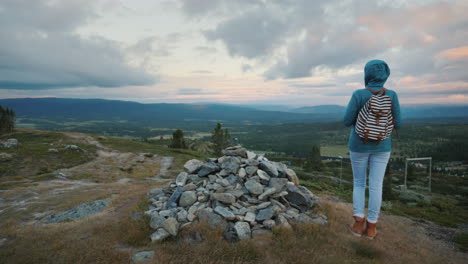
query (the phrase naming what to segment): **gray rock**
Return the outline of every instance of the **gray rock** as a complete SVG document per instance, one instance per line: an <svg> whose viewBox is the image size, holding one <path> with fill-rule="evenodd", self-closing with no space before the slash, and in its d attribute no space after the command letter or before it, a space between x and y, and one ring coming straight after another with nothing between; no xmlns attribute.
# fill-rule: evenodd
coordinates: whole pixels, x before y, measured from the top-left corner
<svg viewBox="0 0 468 264"><path fill-rule="evenodd" d="M188 174L186 172L183 172L179 173L176 179L176 185L179 186L184 186L186 183L188 179Z"/></svg>
<svg viewBox="0 0 468 264"><path fill-rule="evenodd" d="M297 186L292 185L288 185L287 187L288 195L284 196L287 201L294 207L300 210L300 212L304 212L310 209L314 204L314 201L312 196L311 198L310 192L305 192L302 188L302 190Z"/></svg>
<svg viewBox="0 0 468 264"><path fill-rule="evenodd" d="M221 152L226 156L236 156L240 157L247 158L247 156L246 149L240 146L234 146L236 147L231 147L227 148Z"/></svg>
<svg viewBox="0 0 468 264"><path fill-rule="evenodd" d="M238 174L241 179L245 178L247 174L245 168L240 168L238 172Z"/></svg>
<svg viewBox="0 0 468 264"><path fill-rule="evenodd" d="M233 194L229 193L213 193L212 195L211 193L211 198L218 201L228 204L232 204L236 202L236 198Z"/></svg>
<svg viewBox="0 0 468 264"><path fill-rule="evenodd" d="M287 168L285 171L287 178L296 185L299 185L299 180L295 172L291 169Z"/></svg>
<svg viewBox="0 0 468 264"><path fill-rule="evenodd" d="M200 161L195 159L193 159L188 161L184 164L184 168L188 174L193 174L198 172L203 163L203 162Z"/></svg>
<svg viewBox="0 0 468 264"><path fill-rule="evenodd" d="M237 235L240 240L250 239L251 237L251 232L249 223L245 222L236 222L234 226L234 230L236 231Z"/></svg>
<svg viewBox="0 0 468 264"><path fill-rule="evenodd" d="M135 263L143 261L152 259L154 256L155 252L153 251L142 251L144 252L139 252L133 255L132 257L132 261Z"/></svg>
<svg viewBox="0 0 468 264"><path fill-rule="evenodd" d="M151 241L161 241L165 239L170 236L170 232L169 234L164 228L159 228L158 230L151 235Z"/></svg>
<svg viewBox="0 0 468 264"><path fill-rule="evenodd" d="M269 176L274 177L278 177L278 171L277 166L273 163L269 161L261 161L259 165L259 168L266 172Z"/></svg>
<svg viewBox="0 0 468 264"><path fill-rule="evenodd" d="M283 214L278 214L276 218L276 226L283 228L292 229L292 227L289 223L287 219Z"/></svg>
<svg viewBox="0 0 468 264"><path fill-rule="evenodd" d="M169 198L167 202L167 206L169 209L174 208L176 208L180 197L184 191L183 190L182 188L178 187L177 187L175 191L173 193Z"/></svg>
<svg viewBox="0 0 468 264"><path fill-rule="evenodd" d="M266 220L271 219L273 217L274 211L273 207L269 207L264 209L259 210L259 211L256 216L256 221L260 222Z"/></svg>
<svg viewBox="0 0 468 264"><path fill-rule="evenodd" d="M253 179L249 179L249 180L245 182L245 187L249 192L253 194L258 195L262 193L263 193L263 189L264 189L263 185Z"/></svg>
<svg viewBox="0 0 468 264"><path fill-rule="evenodd" d="M247 159L255 160L254 159L256 158L256 154L255 153L250 151L246 151Z"/></svg>
<svg viewBox="0 0 468 264"><path fill-rule="evenodd" d="M288 183L288 179L286 178L271 178L270 182L269 183L269 187L274 187L276 190L276 192L280 192L285 190L286 188L286 184Z"/></svg>
<svg viewBox="0 0 468 264"><path fill-rule="evenodd" d="M224 207L218 206L216 207L215 207L214 211L223 217L228 220L234 220L236 218L235 214L231 212L231 211Z"/></svg>
<svg viewBox="0 0 468 264"><path fill-rule="evenodd" d="M178 232L179 227L179 223L178 222L174 217L169 217L162 225L162 226L167 232L173 236L176 236Z"/></svg>
<svg viewBox="0 0 468 264"><path fill-rule="evenodd" d="M262 221L264 222L262 224L268 229L272 229L276 224L274 220L269 219L269 220Z"/></svg>
<svg viewBox="0 0 468 264"><path fill-rule="evenodd" d="M252 176L253 175L257 172L258 168L257 166L248 166L244 168L246 169L245 170L248 176Z"/></svg>
<svg viewBox="0 0 468 264"><path fill-rule="evenodd" d="M79 219L90 215L95 214L104 210L110 202L112 200L109 198L106 199L93 201L93 202L81 204L67 211L52 215L47 216L41 220L47 223L54 223L66 221Z"/></svg>
<svg viewBox="0 0 468 264"><path fill-rule="evenodd" d="M199 221L207 223L207 224L213 228L218 228L224 230L228 229L228 224L226 220L224 218L217 214L213 212L209 208L205 208L205 209L199 211L198 213L198 217Z"/></svg>
<svg viewBox="0 0 468 264"><path fill-rule="evenodd" d="M151 189L151 190L147 192L147 195L149 199L153 198L158 199L160 197L165 196L165 194L162 188L154 188L156 189Z"/></svg>
<svg viewBox="0 0 468 264"><path fill-rule="evenodd" d="M271 177L264 171L259 169L258 171L257 169L257 174L260 178L260 179L264 180L269 181Z"/></svg>
<svg viewBox="0 0 468 264"><path fill-rule="evenodd" d="M263 200L267 198L269 196L273 194L277 191L275 187L269 187L271 188L266 188L262 194L260 195L259 195L258 199Z"/></svg>
<svg viewBox="0 0 468 264"><path fill-rule="evenodd" d="M179 206L184 207L190 206L196 202L197 200L197 196L195 191L186 191L182 193L180 198L179 201Z"/></svg>
<svg viewBox="0 0 468 264"><path fill-rule="evenodd" d="M150 227L156 230L162 227L162 225L166 220L166 218L158 214L153 214L151 217L150 223Z"/></svg>
<svg viewBox="0 0 468 264"><path fill-rule="evenodd" d="M188 183L190 184L186 184L184 187L183 185L183 190L186 191L192 191L196 189L197 189L197 185L193 184L194 183Z"/></svg>
<svg viewBox="0 0 468 264"><path fill-rule="evenodd" d="M237 174L238 171L240 167L240 160L236 157L232 157L226 157L221 165L221 168L226 172L229 174Z"/></svg>
<svg viewBox="0 0 468 264"><path fill-rule="evenodd" d="M247 212L244 218L244 221L248 222L252 224L256 221L255 220L256 216L254 212Z"/></svg>
<svg viewBox="0 0 468 264"><path fill-rule="evenodd" d="M197 183L203 182L203 178L201 178L197 175L192 174L194 175L189 175L189 178L190 182L194 183L195 184L199 184Z"/></svg>
<svg viewBox="0 0 468 264"><path fill-rule="evenodd" d="M237 183L242 182L242 181L239 176L232 174L230 175L226 178L224 179L227 180L230 185L235 185Z"/></svg>
<svg viewBox="0 0 468 264"><path fill-rule="evenodd" d="M201 177L205 177L220 170L219 166L216 163L212 162L205 162L207 163L203 163L203 164L198 172L198 176Z"/></svg>
<svg viewBox="0 0 468 264"><path fill-rule="evenodd" d="M225 192L233 195L237 198L239 198L245 193L241 190L229 190Z"/></svg>
<svg viewBox="0 0 468 264"><path fill-rule="evenodd" d="M281 178L287 178L286 171L288 169L286 165L282 163L278 162L273 163L275 164L278 171L278 177Z"/></svg>
<svg viewBox="0 0 468 264"><path fill-rule="evenodd" d="M188 212L184 209L183 209L177 213L177 221L180 222L186 222L187 220Z"/></svg>

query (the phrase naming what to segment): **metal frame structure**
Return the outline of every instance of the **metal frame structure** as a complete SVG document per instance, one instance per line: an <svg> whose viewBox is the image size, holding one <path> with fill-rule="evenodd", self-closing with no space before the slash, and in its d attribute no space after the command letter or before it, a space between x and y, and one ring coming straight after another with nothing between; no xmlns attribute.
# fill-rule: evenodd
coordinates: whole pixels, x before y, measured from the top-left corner
<svg viewBox="0 0 468 264"><path fill-rule="evenodd" d="M431 192L431 186L432 168L432 157L424 157L420 158L406 158L405 165L405 174L404 183L405 189L408 189L407 184L407 177L408 161L414 161L425 160L429 160L429 192Z"/></svg>

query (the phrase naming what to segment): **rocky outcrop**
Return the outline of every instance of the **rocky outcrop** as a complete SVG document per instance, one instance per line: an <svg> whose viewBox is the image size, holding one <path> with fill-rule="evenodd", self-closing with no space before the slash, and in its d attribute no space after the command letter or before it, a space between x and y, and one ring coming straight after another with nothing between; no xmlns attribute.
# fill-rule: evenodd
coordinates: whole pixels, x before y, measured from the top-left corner
<svg viewBox="0 0 468 264"><path fill-rule="evenodd" d="M326 217L320 214L315 214L310 210L318 202L318 198L305 187L298 185L298 180L296 174L284 164L271 161L244 148L237 146L223 150L224 157L212 158L204 162L196 160L189 160L184 166L185 172L180 173L175 181L163 188L152 189L148 193L148 199L151 204L149 210L145 213L151 217L150 225L155 231L151 236L152 241L159 241L171 236L177 235L178 230L196 221L202 221L214 228L223 229L225 239L234 240L250 239L257 234L268 232L275 226L290 228L292 224L308 223L327 224Z"/></svg>

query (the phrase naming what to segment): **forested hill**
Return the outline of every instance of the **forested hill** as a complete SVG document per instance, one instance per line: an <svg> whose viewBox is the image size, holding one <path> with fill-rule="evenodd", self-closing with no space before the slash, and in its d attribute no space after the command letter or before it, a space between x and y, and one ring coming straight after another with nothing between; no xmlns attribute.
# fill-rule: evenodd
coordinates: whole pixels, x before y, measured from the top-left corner
<svg viewBox="0 0 468 264"><path fill-rule="evenodd" d="M19 118L38 118L57 121L70 120L82 121L93 120L127 120L149 122L163 122L214 121L235 124L267 124L292 123L336 122L341 120L346 107L335 105L329 105L306 107L280 111L269 111L256 109L253 107L222 104L145 104L127 101L92 99L46 98L20 98L16 99L0 99L0 105L14 109ZM431 119L435 120L466 123L468 119L468 105L462 106L450 106L427 105L423 106L402 106L403 119Z"/></svg>
<svg viewBox="0 0 468 264"><path fill-rule="evenodd" d="M20 99L6 99L0 100L0 105L9 107L15 110L18 117L37 118L42 118L52 120L74 119L78 121L93 120L121 120L144 121L215 121L217 120L230 123L256 123L261 124L276 123L337 121L341 119L342 115L337 113L327 114L294 113L274 111L265 111L252 108L222 104L144 104L135 102L125 101L94 99L41 98L24 98Z"/></svg>

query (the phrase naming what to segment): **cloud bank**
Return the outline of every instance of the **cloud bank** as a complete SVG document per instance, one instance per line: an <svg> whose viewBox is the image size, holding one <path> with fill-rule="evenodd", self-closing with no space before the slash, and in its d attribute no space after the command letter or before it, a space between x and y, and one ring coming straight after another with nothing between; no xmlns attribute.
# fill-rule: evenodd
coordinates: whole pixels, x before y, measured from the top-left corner
<svg viewBox="0 0 468 264"><path fill-rule="evenodd" d="M157 79L141 68L131 67L127 62L124 50L118 43L98 36L86 38L80 36L75 32L80 26L90 22L98 16L94 10L94 4L98 1L80 0L54 1L42 0L29 1L25 0L5 0L0 2L0 89L16 89L20 90L83 87L114 87L147 85L155 83Z"/></svg>

